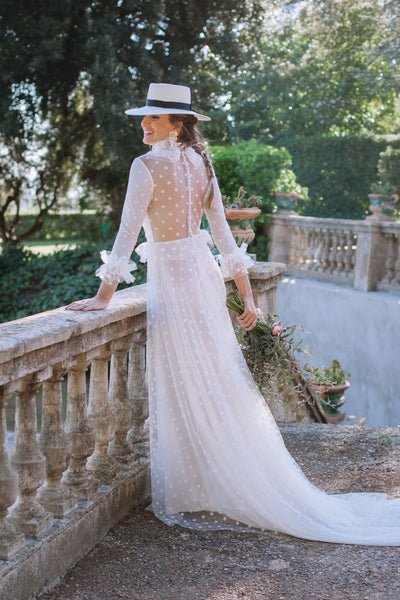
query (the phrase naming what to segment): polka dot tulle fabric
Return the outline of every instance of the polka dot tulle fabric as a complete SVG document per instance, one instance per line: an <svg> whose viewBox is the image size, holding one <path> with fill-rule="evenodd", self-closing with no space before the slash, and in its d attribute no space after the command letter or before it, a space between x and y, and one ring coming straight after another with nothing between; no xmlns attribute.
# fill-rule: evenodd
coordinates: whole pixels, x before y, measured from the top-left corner
<svg viewBox="0 0 400 600"><path fill-rule="evenodd" d="M148 324L147 369L150 410L152 510L164 522L197 529L272 529L307 539L346 543L400 545L400 499L390 500L383 494L327 495L309 482L286 449L278 428L245 363L225 305L225 287L222 273L207 244L210 236L199 229L209 182L202 157L190 149L186 150L168 140L155 145L152 151L133 161L120 229L111 253L99 276L115 280L123 277L140 229L144 222L147 242L137 248L142 260L148 261ZM219 191L216 184L212 207L206 210L213 238L221 254L221 262L226 274L242 273L252 262L236 245L226 223Z"/></svg>

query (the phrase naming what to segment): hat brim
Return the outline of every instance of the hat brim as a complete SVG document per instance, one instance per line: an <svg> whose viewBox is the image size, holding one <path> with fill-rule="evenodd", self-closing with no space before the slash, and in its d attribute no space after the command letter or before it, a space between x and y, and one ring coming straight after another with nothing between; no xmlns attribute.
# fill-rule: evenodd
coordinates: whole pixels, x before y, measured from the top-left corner
<svg viewBox="0 0 400 600"><path fill-rule="evenodd" d="M142 106L144 107L128 109L124 111L126 115L135 116L155 115L162 114L182 114L192 115L196 117L199 121L211 121L211 117L206 116L196 112L195 111L169 108L154 107L146 106Z"/></svg>

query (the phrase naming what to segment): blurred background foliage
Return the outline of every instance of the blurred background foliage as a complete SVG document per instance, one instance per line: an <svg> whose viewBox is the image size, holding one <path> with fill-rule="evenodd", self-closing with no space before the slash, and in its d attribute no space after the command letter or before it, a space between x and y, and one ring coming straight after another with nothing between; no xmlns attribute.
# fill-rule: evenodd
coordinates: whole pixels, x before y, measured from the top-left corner
<svg viewBox="0 0 400 600"><path fill-rule="evenodd" d="M263 198L265 215L273 210L272 189L280 168L292 168L300 184L309 188L309 197L299 206L299 213L324 217L363 218L368 210L367 194L376 177L379 154L388 146L400 148L400 68L400 3L396 0L254 0L209 2L204 0L71 0L59 2L0 0L0 235L2 242L0 281L1 291L13 289L13 313L2 300L2 320L50 308L94 291L98 285L92 274L98 264L97 251L107 243L109 247L117 229L131 160L146 150L141 141L139 120L125 117L125 108L143 104L150 80L191 85L194 107L213 116L212 123L204 126L224 194L236 194L240 185ZM58 250L54 256L37 256L22 245L36 240L56 240L80 242L76 250ZM257 235L258 254L265 252L266 240ZM98 214L92 218L78 214L86 208ZM71 216L64 213L73 209L79 213ZM22 215L27 205L31 216Z"/></svg>

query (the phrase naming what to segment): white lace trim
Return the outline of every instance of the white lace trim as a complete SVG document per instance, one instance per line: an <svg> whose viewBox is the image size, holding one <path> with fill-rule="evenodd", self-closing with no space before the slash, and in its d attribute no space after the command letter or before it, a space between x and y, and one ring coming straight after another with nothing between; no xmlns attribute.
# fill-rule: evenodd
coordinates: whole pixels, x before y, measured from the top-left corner
<svg viewBox="0 0 400 600"><path fill-rule="evenodd" d="M202 160L201 156L191 147L186 147L172 139L168 137L163 140L154 144L150 152L155 155L167 157L171 159L175 162L180 158L181 153L184 153L187 159L194 165L200 160L198 159Z"/></svg>
<svg viewBox="0 0 400 600"><path fill-rule="evenodd" d="M145 263L148 261L149 254L151 245L155 243L151 241L147 241L142 243L135 248L135 252L140 256L140 262ZM207 230L202 229L199 234L195 234L191 237L196 237L200 235L204 242L211 248L213 247L214 243L210 234ZM178 239L172 241L179 242L183 242L189 238L182 238ZM167 242L157 242L160 243L169 243Z"/></svg>
<svg viewBox="0 0 400 600"><path fill-rule="evenodd" d="M247 244L243 243L235 252L227 254L220 254L215 257L220 266L222 274L224 278L231 278L235 275L240 274L246 274L248 269L255 265L255 261L250 256L246 254Z"/></svg>
<svg viewBox="0 0 400 600"><path fill-rule="evenodd" d="M95 273L103 281L111 286L116 281L120 282L133 283L136 278L130 273L138 268L135 262L128 260L124 257L111 258L111 252L103 250L99 253L104 264L97 269Z"/></svg>

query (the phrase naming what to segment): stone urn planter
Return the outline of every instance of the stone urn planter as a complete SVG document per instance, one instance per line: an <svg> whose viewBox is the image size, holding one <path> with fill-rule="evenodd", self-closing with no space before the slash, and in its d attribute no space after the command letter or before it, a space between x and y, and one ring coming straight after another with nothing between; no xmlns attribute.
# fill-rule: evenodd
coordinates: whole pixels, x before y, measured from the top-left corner
<svg viewBox="0 0 400 600"><path fill-rule="evenodd" d="M298 204L299 194L296 192L284 192L277 191L275 194L275 201L278 213L297 215L298 214L296 211Z"/></svg>
<svg viewBox="0 0 400 600"><path fill-rule="evenodd" d="M319 403L328 423L337 424L341 422L345 417L346 412L340 412L339 409L345 402L344 391L350 387L350 384L347 380L345 383L338 385L318 385L313 383L309 384L311 389L316 395Z"/></svg>
<svg viewBox="0 0 400 600"><path fill-rule="evenodd" d="M240 247L243 242L249 244L255 239L255 233L253 229L253 223L255 218L260 215L261 209L256 207L238 208L233 208L229 207L225 207L225 215L236 242Z"/></svg>
<svg viewBox="0 0 400 600"><path fill-rule="evenodd" d="M399 201L399 197L396 193L390 196L384 194L374 193L368 195L370 202L369 208L373 215L366 216L366 220L375 221L394 221L393 215L395 214L396 210L395 204Z"/></svg>

